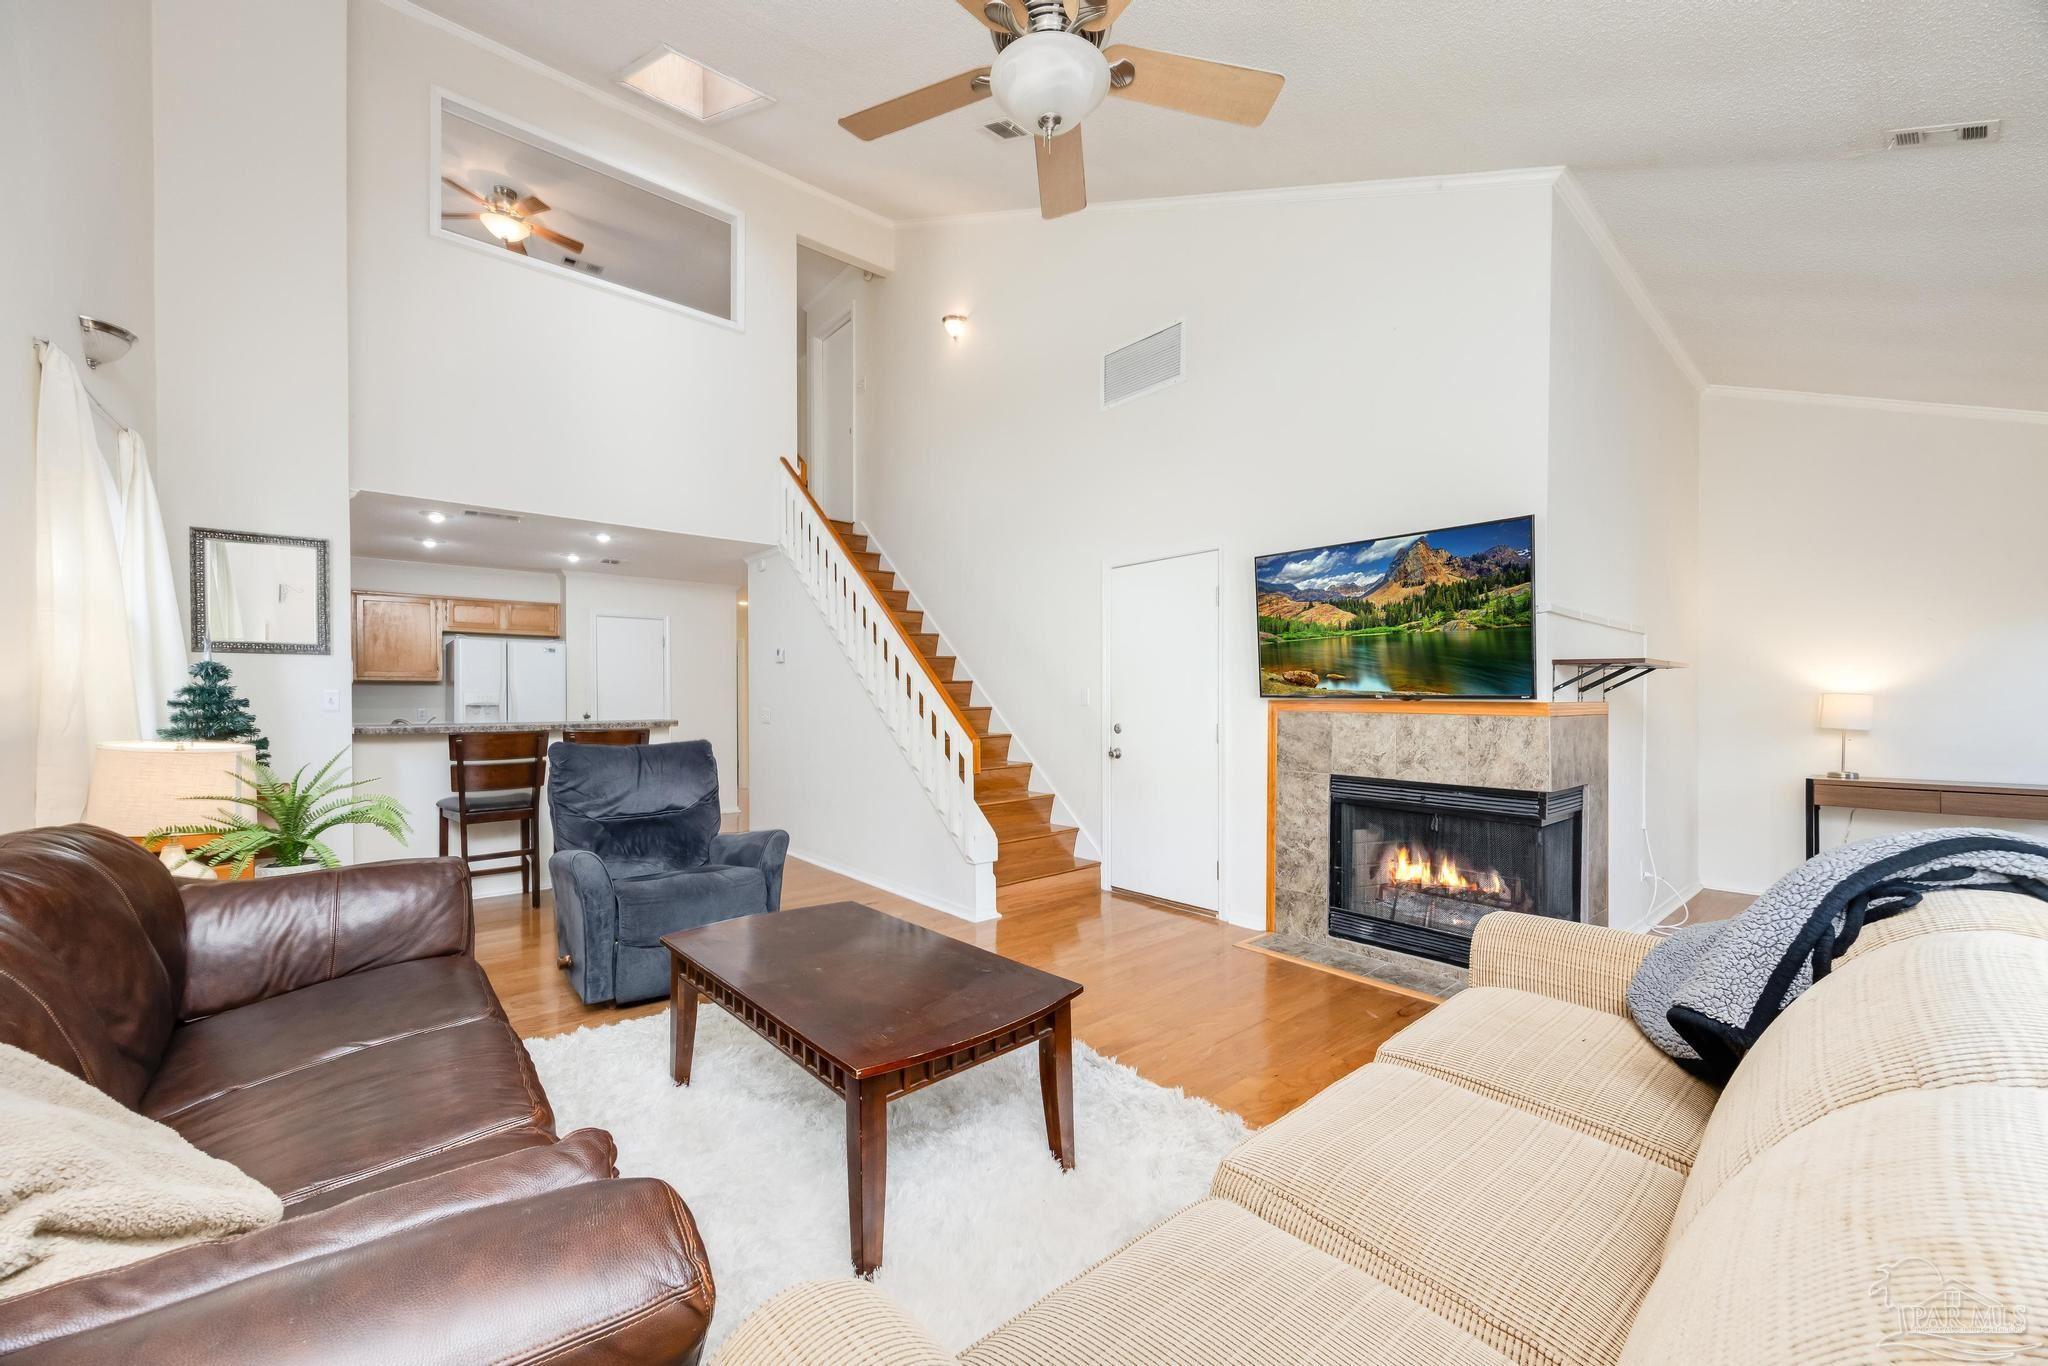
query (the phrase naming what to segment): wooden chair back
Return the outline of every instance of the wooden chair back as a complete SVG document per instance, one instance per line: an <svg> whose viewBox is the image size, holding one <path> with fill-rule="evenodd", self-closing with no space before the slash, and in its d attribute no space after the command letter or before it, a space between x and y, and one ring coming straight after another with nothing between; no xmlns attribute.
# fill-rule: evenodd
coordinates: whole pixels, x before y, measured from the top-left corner
<svg viewBox="0 0 2048 1366"><path fill-rule="evenodd" d="M531 789L537 808L539 792L545 784L548 735L546 731L452 734L448 737L452 788L461 806L466 807L466 795L473 793Z"/></svg>
<svg viewBox="0 0 2048 1366"><path fill-rule="evenodd" d="M646 727L632 728L565 731L564 738L567 742L579 744L624 746L644 745L650 742L651 729Z"/></svg>

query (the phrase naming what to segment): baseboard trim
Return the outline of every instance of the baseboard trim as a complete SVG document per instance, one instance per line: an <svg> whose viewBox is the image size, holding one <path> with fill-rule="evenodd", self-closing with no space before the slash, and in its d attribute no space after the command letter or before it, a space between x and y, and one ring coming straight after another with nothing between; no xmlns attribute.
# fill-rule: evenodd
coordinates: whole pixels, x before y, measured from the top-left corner
<svg viewBox="0 0 2048 1366"><path fill-rule="evenodd" d="M1634 924L1622 927L1638 933L1645 932L1662 922L1678 907L1706 890L1702 882L1695 881L1686 888L1676 891L1671 895L1656 903Z"/></svg>
<svg viewBox="0 0 2048 1366"><path fill-rule="evenodd" d="M953 903L924 892L906 887L874 874L791 846L788 856L841 876L853 879L895 896L972 923L1000 918L999 915L979 916L972 907Z"/></svg>

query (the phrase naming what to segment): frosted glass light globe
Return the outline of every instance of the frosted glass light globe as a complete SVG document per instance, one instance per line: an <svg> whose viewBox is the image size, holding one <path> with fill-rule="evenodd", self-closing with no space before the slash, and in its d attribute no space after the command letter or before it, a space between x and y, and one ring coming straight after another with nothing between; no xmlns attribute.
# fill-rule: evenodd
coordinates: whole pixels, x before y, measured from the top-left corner
<svg viewBox="0 0 2048 1366"><path fill-rule="evenodd" d="M1072 130L1105 99L1110 85L1110 67L1098 46L1077 34L1054 31L1030 33L1010 43L996 58L991 73L992 98L1015 123L1037 136L1046 131L1043 121L1048 116L1057 121L1052 130L1056 136Z"/></svg>

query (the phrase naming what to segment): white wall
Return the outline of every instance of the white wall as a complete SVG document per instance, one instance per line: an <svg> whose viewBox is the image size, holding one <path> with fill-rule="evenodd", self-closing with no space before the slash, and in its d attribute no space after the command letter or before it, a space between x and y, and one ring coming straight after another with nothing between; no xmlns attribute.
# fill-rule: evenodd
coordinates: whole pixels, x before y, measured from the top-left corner
<svg viewBox="0 0 2048 1366"><path fill-rule="evenodd" d="M354 477L357 487L614 522L630 506L633 525L761 542L774 540L776 460L795 451L796 238L884 268L892 262L894 229L884 220L684 135L619 98L601 97L384 0L351 2L349 218L353 280ZM737 329L491 256L435 236L426 221L438 153L430 144L431 93L438 86L636 175L744 214L742 327ZM603 477L565 478L571 466Z"/></svg>
<svg viewBox="0 0 2048 1366"><path fill-rule="evenodd" d="M874 290L886 371L866 380L883 430L860 470L860 515L1092 840L1103 829L1102 592L1106 565L1217 548L1224 566L1225 732L1224 915L1242 924L1264 922L1266 709L1257 697L1251 561L1256 554L1545 510L1551 176L1533 174L1093 208L1066 220L1004 215L905 227L896 274ZM1174 321L1186 322L1187 379L1108 412L1099 405L1100 355ZM755 802L771 800L770 769L756 729ZM949 342L940 316L970 314L966 339ZM1169 686L1180 661L1161 661L1158 685Z"/></svg>
<svg viewBox="0 0 2048 1366"><path fill-rule="evenodd" d="M319 764L349 744L348 230L342 214L307 208L334 204L347 178L347 0L213 0L204 6L157 0L153 81L158 486L182 583L190 525L328 539L330 544L332 653L324 656L223 655L281 765ZM90 104L99 93L73 92L65 107Z"/></svg>
<svg viewBox="0 0 2048 1366"><path fill-rule="evenodd" d="M791 855L968 919L976 916L976 871L955 845L846 657L790 565L778 552L750 563L748 586L749 701L751 829L786 829L791 837Z"/></svg>
<svg viewBox="0 0 2048 1366"><path fill-rule="evenodd" d="M151 17L149 0L78 0L60 5L29 0L0 0L0 182L10 187L4 239L8 264L0 273L0 339L8 354L0 369L0 579L11 586L0 598L0 791L0 832L33 824L35 698L31 652L33 636L35 396L40 374L29 338L47 337L71 355L92 392L154 446L154 369L156 350L150 217ZM119 323L140 334L140 341L118 365L86 372L76 318L82 313ZM114 430L102 419L98 431L106 452L113 452Z"/></svg>
<svg viewBox="0 0 2048 1366"><path fill-rule="evenodd" d="M1569 183L1561 186L1551 242L1550 377L1548 517L1536 543L1539 563L1545 567L1543 635L1547 657L1642 655L1697 662L1699 399L1694 380L1664 345L1600 246L1606 235L1595 218L1581 217ZM1605 696L1610 708L1610 879L1608 923L1626 928L1650 924L1698 885L1696 669L1655 674ZM1642 876L1652 862L1663 882Z"/></svg>
<svg viewBox="0 0 2048 1366"><path fill-rule="evenodd" d="M1817 729L1817 696L1826 690L1876 695L1874 730L1851 741L1851 767L1871 776L2048 783L2048 725L2042 721L2043 678L2048 676L2048 549L2041 510L2048 505L2048 416L1709 389L1704 406L1702 448L1701 838L1703 875L1710 886L1753 892L1769 884L1803 857L1802 779L1836 767L1837 737ZM1857 837L1917 825L1913 818L1861 812L1854 818ZM1825 815L1824 848L1843 838L1847 813Z"/></svg>
<svg viewBox="0 0 2048 1366"><path fill-rule="evenodd" d="M562 602L563 588L560 574L360 557L351 560L352 589L536 602ZM383 725L398 719L416 721L422 708L429 718L446 721L446 685L379 682L355 682L352 692L352 714L356 724Z"/></svg>
<svg viewBox="0 0 2048 1366"><path fill-rule="evenodd" d="M675 740L704 739L711 742L718 765L721 803L725 812L739 811L736 673L738 590L728 586L568 572L563 574L564 629L569 655L568 709L571 722L595 719L596 682L595 619L602 614L664 618L668 625L670 670L669 709L663 714L678 721L668 738Z"/></svg>

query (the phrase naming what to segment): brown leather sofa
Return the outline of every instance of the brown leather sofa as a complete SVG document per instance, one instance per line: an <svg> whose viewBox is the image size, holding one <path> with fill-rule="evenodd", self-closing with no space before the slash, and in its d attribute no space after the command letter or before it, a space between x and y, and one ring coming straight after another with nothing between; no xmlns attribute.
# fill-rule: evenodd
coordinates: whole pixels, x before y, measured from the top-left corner
<svg viewBox="0 0 2048 1366"><path fill-rule="evenodd" d="M61 1066L273 1188L286 1204L282 1223L0 1300L0 1352L9 1362L694 1361L713 1307L713 1288L704 1251L685 1207L664 1182L616 1177L611 1137L595 1129L556 1138L550 1107L526 1054L474 957L468 875L459 860L397 861L248 882L179 882L129 840L73 825L0 836L0 1039Z"/></svg>

